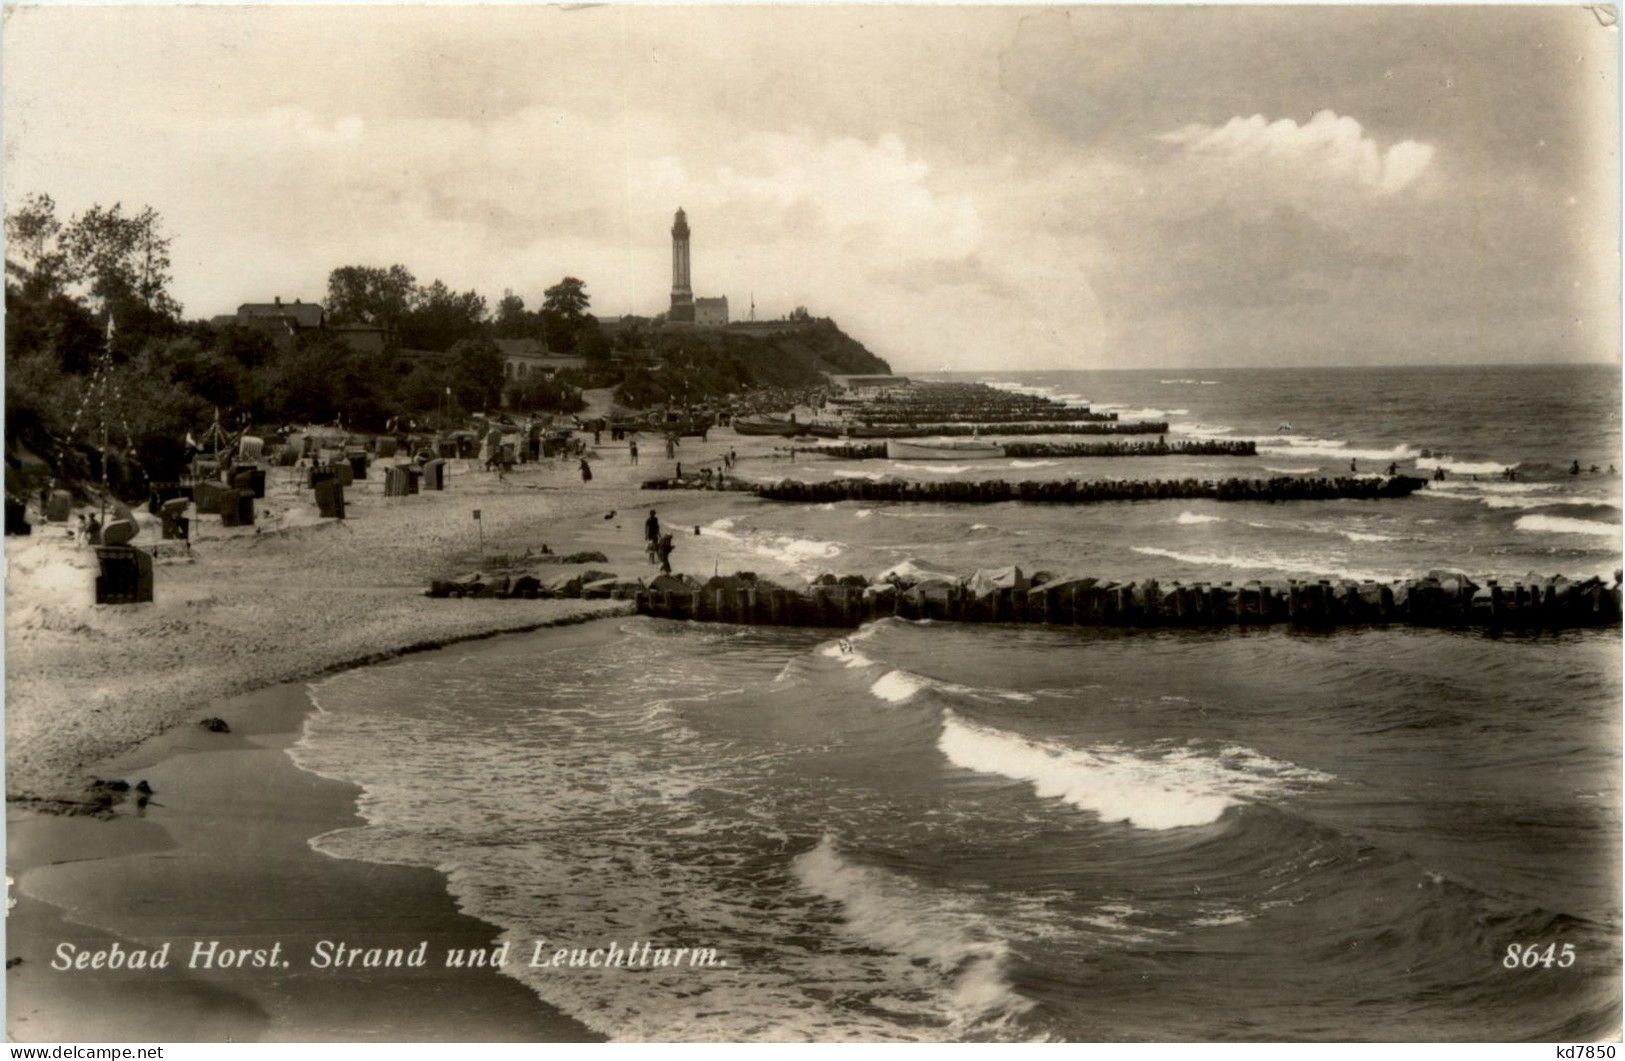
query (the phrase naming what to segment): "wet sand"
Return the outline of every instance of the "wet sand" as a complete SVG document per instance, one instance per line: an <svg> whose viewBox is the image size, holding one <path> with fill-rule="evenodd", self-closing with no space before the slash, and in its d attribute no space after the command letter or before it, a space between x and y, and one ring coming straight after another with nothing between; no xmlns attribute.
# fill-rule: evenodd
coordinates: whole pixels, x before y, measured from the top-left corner
<svg viewBox="0 0 1625 1061"><path fill-rule="evenodd" d="M148 780L156 793L144 811L127 799L108 818L13 813L9 826L10 868L19 902L9 921L8 958L23 960L8 972L9 1039L24 1041L218 1041L428 1040L433 1041L577 1041L596 1038L587 1028L547 1007L520 983L491 969L446 969L446 949L490 946L498 929L457 911L438 870L333 859L311 849L309 837L357 823L356 787L297 769L286 753L311 705L303 685L285 685L234 699L217 712L233 729L224 735L193 727L170 732L98 767L105 776ZM169 969L146 971L59 971L50 966L60 944L102 949L116 940L126 951L170 944ZM317 969L307 963L321 940L384 948L428 945L425 968ZM278 941L289 968L187 969L198 942L265 950Z"/></svg>
<svg viewBox="0 0 1625 1061"><path fill-rule="evenodd" d="M501 479L459 461L446 492L384 499L380 475L349 490L347 521L318 520L290 469L274 469L258 527L228 530L205 518L190 554L159 560L153 605L107 607L91 605L94 553L67 542L59 525L7 543L7 864L16 901L7 930L8 1038L20 1041L582 1040L591 1030L545 1005L522 984L492 969L446 969L446 948L489 946L498 930L455 909L438 868L375 865L330 858L311 849L310 838L358 823L355 786L297 769L286 753L310 707L304 678L470 638L627 613L627 601L426 600L426 584L549 545L556 554L597 549L610 559L590 566L647 578L653 574L642 548L642 519L651 505L682 531L760 501L740 494L647 494L638 485L675 465L646 440L639 466L605 438L589 485L579 481L574 460L528 465ZM321 939L384 949L428 942L428 968L313 969L307 961ZM171 943L168 969L59 971L50 967L59 943L105 948L116 941L125 951ZM702 576L720 569L786 570L725 536L679 537L674 569ZM193 942L261 950L280 940L287 968L187 969ZM103 816L85 814L90 779L148 780L156 794L144 809L129 796ZM724 431L707 442L685 438L679 459L691 468L729 449L767 460L774 440L741 440ZM231 733L211 733L196 723L208 715L226 719Z"/></svg>

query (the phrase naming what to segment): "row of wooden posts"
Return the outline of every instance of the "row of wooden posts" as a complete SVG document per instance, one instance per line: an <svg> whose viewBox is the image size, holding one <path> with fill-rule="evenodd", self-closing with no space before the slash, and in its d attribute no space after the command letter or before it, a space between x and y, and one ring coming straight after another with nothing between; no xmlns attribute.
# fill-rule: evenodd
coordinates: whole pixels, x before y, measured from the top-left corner
<svg viewBox="0 0 1625 1061"><path fill-rule="evenodd" d="M1618 626L1621 615L1621 586L1594 579L1574 583L1562 578L1506 584L1491 580L1481 586L1466 580L1419 579L1391 583L1289 580L1241 584L1121 582L1084 578L1025 588L1004 587L978 596L965 587L935 583L914 589L850 584L813 585L804 592L777 586L721 585L689 592L644 590L636 597L638 613L662 618L740 624L851 628L889 615L910 620L1118 627L1211 627L1286 624L1320 628L1372 624L1394 624L1436 627L1555 628Z"/></svg>

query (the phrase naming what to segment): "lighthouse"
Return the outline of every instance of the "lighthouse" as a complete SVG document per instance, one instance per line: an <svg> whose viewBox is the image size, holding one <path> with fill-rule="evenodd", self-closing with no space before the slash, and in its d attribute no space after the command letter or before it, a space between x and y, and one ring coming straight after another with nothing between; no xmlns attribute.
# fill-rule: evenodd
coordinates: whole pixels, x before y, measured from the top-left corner
<svg viewBox="0 0 1625 1061"><path fill-rule="evenodd" d="M694 302L690 278L690 263L689 228L684 210L679 208L676 213L671 231L672 243L672 280L671 303L668 319L674 322L693 322L695 318Z"/></svg>

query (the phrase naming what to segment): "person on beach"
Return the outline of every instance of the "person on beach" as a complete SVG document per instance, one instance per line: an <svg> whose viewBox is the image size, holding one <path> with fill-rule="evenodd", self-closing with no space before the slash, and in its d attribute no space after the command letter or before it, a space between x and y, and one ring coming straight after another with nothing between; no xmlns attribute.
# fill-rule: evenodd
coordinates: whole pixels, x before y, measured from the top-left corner
<svg viewBox="0 0 1625 1061"><path fill-rule="evenodd" d="M668 532L661 536L658 543L658 552L661 570L662 574L671 574L670 556L674 548L673 536Z"/></svg>
<svg viewBox="0 0 1625 1061"><path fill-rule="evenodd" d="M651 509L645 524L645 539L652 556L654 548L660 539L660 523L655 510Z"/></svg>
<svg viewBox="0 0 1625 1061"><path fill-rule="evenodd" d="M1351 459L1349 468L1350 472L1358 472L1357 463L1357 459Z"/></svg>
<svg viewBox="0 0 1625 1061"><path fill-rule="evenodd" d="M635 465L639 464L638 453L638 447L635 439L629 442L629 448L630 464Z"/></svg>
<svg viewBox="0 0 1625 1061"><path fill-rule="evenodd" d="M666 439L666 450L668 459L674 459L677 445L676 437L668 435Z"/></svg>
<svg viewBox="0 0 1625 1061"><path fill-rule="evenodd" d="M581 477L584 483L592 481L592 472L589 464L585 457L580 459L579 465Z"/></svg>
<svg viewBox="0 0 1625 1061"><path fill-rule="evenodd" d="M733 468L736 462L736 457L735 452L731 447L728 453L728 466L730 470Z"/></svg>
<svg viewBox="0 0 1625 1061"><path fill-rule="evenodd" d="M1388 468L1387 474L1394 477L1397 473L1397 462L1391 462Z"/></svg>
<svg viewBox="0 0 1625 1061"><path fill-rule="evenodd" d="M1572 463L1569 474L1573 475L1580 475L1580 462L1576 459Z"/></svg>

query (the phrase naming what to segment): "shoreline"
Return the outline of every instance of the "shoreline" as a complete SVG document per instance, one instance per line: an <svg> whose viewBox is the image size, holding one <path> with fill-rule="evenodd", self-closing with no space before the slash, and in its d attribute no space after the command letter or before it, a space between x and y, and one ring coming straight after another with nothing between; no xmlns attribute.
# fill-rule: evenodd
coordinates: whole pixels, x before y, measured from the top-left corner
<svg viewBox="0 0 1625 1061"><path fill-rule="evenodd" d="M489 947L502 929L459 910L440 868L367 863L323 854L310 841L322 834L367 823L357 808L362 786L305 771L288 753L317 707L303 681L236 696L218 710L232 731L170 730L101 765L109 776L150 779L156 795L145 813L125 801L106 819L27 812L10 816L8 850L19 905L10 920L8 959L23 959L8 972L8 1037L15 1041L80 1040L204 1041L229 1037L268 1040L587 1041L603 1038L494 968L448 969L432 960L450 947ZM425 968L313 969L307 958L322 939L363 947L407 947L426 941L431 960ZM144 949L171 942L170 968L150 971L57 971L50 964L63 941L85 948ZM192 945L216 942L223 948L282 946L288 969L188 970Z"/></svg>
<svg viewBox="0 0 1625 1061"><path fill-rule="evenodd" d="M631 601L427 600L427 582L547 544L558 554L595 548L610 558L599 567L648 575L641 542L642 480L674 463L652 457L635 466L605 447L594 460L594 483L579 483L574 462L525 465L505 480L464 467L444 493L385 500L379 476L355 484L346 522L314 520L309 493L279 473L268 488L259 526L227 532L209 520L189 555L160 559L153 605L98 607L90 603L95 553L67 542L56 524L7 543L7 856L16 904L8 921L8 1037L13 1041L408 1040L584 1041L603 1037L543 1001L527 985L493 968L301 969L317 939L393 948L429 940L429 953L494 944L502 929L459 910L440 868L374 864L323 855L310 842L321 834L360 824L360 785L304 771L287 752L314 711L307 685L318 678L457 644L631 614ZM57 971L49 966L60 941L89 948L156 946L173 940L169 969ZM187 971L183 955L198 939L260 949L282 938L290 969ZM740 542L710 535L684 542L673 567L698 575L748 558ZM91 776L152 783L152 807L137 808L131 791L100 816L86 797ZM736 438L686 441L680 460L696 463L756 448ZM684 507L690 522L708 520L738 499L712 497ZM483 510L481 553L469 526L471 506ZM226 720L230 733L211 733L197 724L208 715Z"/></svg>

